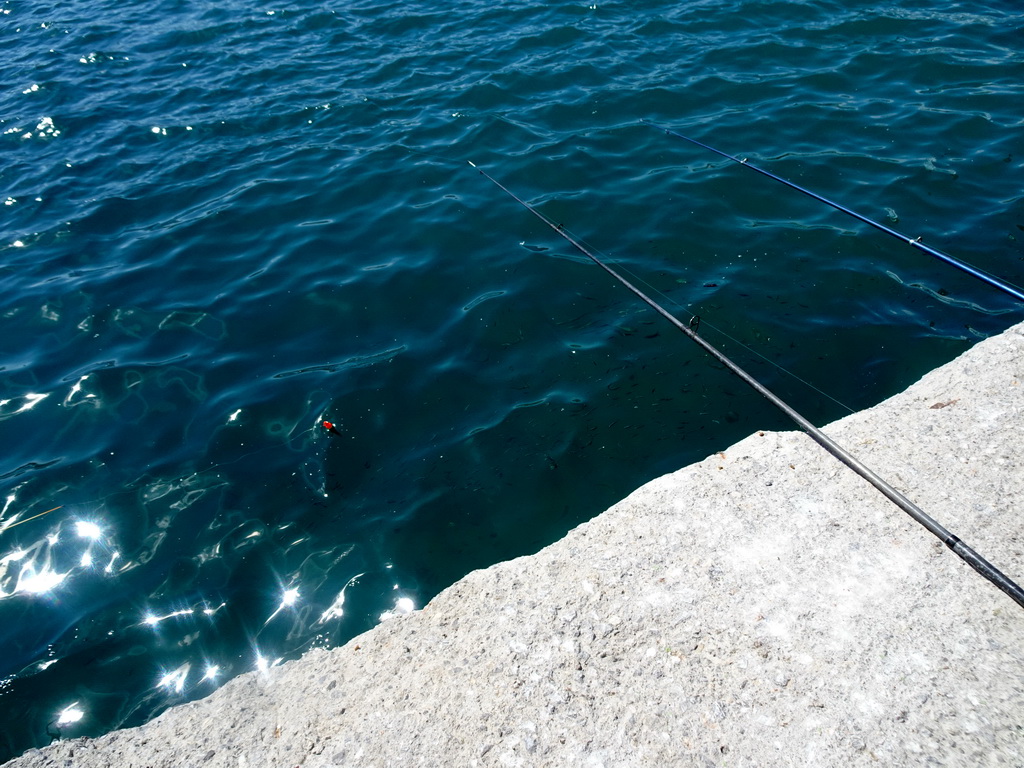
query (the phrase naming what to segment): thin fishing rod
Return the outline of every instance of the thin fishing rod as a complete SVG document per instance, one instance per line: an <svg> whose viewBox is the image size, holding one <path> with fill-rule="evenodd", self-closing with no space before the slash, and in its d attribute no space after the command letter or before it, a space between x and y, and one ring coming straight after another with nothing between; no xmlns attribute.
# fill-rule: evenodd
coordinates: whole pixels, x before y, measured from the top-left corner
<svg viewBox="0 0 1024 768"><path fill-rule="evenodd" d="M828 205L902 241L907 244L956 268L1024 302L1024 291L938 250L923 244L920 237L911 238L881 223L867 217L805 188L750 163L745 158L741 159L663 126L644 119L642 122L733 161Z"/></svg>
<svg viewBox="0 0 1024 768"><path fill-rule="evenodd" d="M764 397L787 416L828 452L870 483L917 522L934 535L976 571L1013 599L1020 607L1024 608L1024 590L971 548L829 437L785 402L698 334L695 329L696 317L689 326L666 310L555 223L474 164L469 162L481 174L533 214L656 311L735 375Z"/></svg>

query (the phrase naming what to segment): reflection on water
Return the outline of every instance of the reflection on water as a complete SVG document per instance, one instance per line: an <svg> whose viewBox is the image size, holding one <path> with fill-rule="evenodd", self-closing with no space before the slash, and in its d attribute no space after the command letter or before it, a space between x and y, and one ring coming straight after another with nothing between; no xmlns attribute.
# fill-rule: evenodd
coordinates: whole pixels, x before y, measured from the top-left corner
<svg viewBox="0 0 1024 768"><path fill-rule="evenodd" d="M283 609L294 606L299 596L299 592L298 588L293 587L284 590L280 603L277 608L264 623L264 626L270 623Z"/></svg>
<svg viewBox="0 0 1024 768"><path fill-rule="evenodd" d="M102 634L125 649L97 667L93 687L119 687L117 674L103 678L103 667L143 666L152 669L151 691L170 703L208 694L228 677L252 670L265 672L306 646L329 644L334 632L322 632L344 618L346 598L367 574L366 570L347 576L340 591L321 595L331 569L352 554L352 545L326 555L313 549L299 561L299 567L281 576L269 562L256 580L280 585L273 596L248 588L222 589L215 599L199 593L183 598L175 568L188 576L194 567L183 563L173 564L164 584L149 587L150 596L129 622L118 597L117 579L131 581L139 576L139 564L151 560L172 527L175 515L185 513L210 486L208 473L194 473L178 484L153 479L140 489L141 498L164 515L155 517L156 542L152 531L142 536L132 531L129 519L108 513L100 503L88 511L84 505L58 507L36 514L20 511L17 490L9 495L0 516L0 527L18 535L0 539L8 548L0 554L0 605L43 619L40 625L59 619L63 611L98 610L105 601L115 601L119 619L106 624ZM201 564L216 568L231 549L251 550L253 540L270 537L270 546L303 551L313 544L309 535L294 533L296 521L253 528L252 520L219 524L216 516L207 529L216 533L215 540L194 559ZM109 718L109 694L101 691L94 699L82 685L70 685L68 690L79 695L71 704L63 703L45 720L57 734L68 737L95 718L94 707ZM11 670L24 679L69 664L79 652L74 639L69 643L48 643L45 659ZM262 624L247 630L238 622L261 601L267 608ZM402 596L378 620L413 611L413 600ZM234 656L232 637L240 634L252 655ZM134 554L124 559L117 540L134 537ZM0 694L17 677L0 678ZM310 641L310 632L315 626L322 629ZM27 660L40 653L29 649ZM151 696L143 700L160 706Z"/></svg>
<svg viewBox="0 0 1024 768"><path fill-rule="evenodd" d="M31 543L21 545L0 557L0 599L8 598L20 593L42 596L56 596L60 587L61 592L70 588L69 580L78 575L94 573L95 553L108 562L102 571L109 575L119 554L104 535L101 526L93 519L75 519L61 524L41 538ZM0 532L4 521L10 528L19 522L16 514L0 522ZM75 536L65 536L65 527L70 527ZM8 499L8 507L15 498L13 494Z"/></svg>
<svg viewBox="0 0 1024 768"><path fill-rule="evenodd" d="M49 395L45 393L41 394L37 393L28 393L12 399L0 399L0 419L8 418L15 415L23 413L32 409Z"/></svg>
<svg viewBox="0 0 1024 768"><path fill-rule="evenodd" d="M188 674L191 667L191 663L184 663L175 670L164 674L160 677L159 686L180 693L183 691Z"/></svg>
<svg viewBox="0 0 1024 768"><path fill-rule="evenodd" d="M75 527L77 534L81 537L95 541L101 538L102 532L99 526L94 522L80 520L75 522Z"/></svg>
<svg viewBox="0 0 1024 768"><path fill-rule="evenodd" d="M255 653L255 669L263 673L267 672L271 667L279 665L283 660L281 657L270 660L264 657L261 652L257 650Z"/></svg>
<svg viewBox="0 0 1024 768"><path fill-rule="evenodd" d="M321 615L317 622L318 624L322 624L333 619L340 619L344 614L343 608L345 601L345 597L346 591L353 585L357 583L359 578L366 574L360 573L350 579L345 585L331 604Z"/></svg>
<svg viewBox="0 0 1024 768"><path fill-rule="evenodd" d="M194 614L196 609L192 608L188 608L171 612L165 615L159 616L149 613L146 614L143 620L145 624L154 627L164 621L173 618L181 616L189 616ZM210 609L203 608L203 612L209 614Z"/></svg>
<svg viewBox="0 0 1024 768"><path fill-rule="evenodd" d="M57 722L60 725L65 725L75 723L79 721L83 718L85 713L80 707L77 701L62 710L58 715Z"/></svg>
<svg viewBox="0 0 1024 768"><path fill-rule="evenodd" d="M413 600L408 597L400 597L396 600L393 608L382 613L379 618L381 622L399 616L410 613L415 610L415 605Z"/></svg>

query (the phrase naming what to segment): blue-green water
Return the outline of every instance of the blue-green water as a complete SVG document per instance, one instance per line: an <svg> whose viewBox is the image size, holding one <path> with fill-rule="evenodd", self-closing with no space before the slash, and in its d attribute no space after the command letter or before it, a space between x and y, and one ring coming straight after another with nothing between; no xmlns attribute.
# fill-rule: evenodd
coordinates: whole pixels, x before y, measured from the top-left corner
<svg viewBox="0 0 1024 768"><path fill-rule="evenodd" d="M465 163L472 160L648 285L684 316L699 312L707 337L820 424L847 412L719 333L720 329L854 410L874 404L1023 315L1015 301L820 204L638 122L650 118L739 155L1018 284L1024 283L1024 14L1012 3L863 2L429 3L35 2L0 1L3 77L0 93L0 439L0 760L51 740L141 723L173 704L206 695L232 676L353 637L391 613L420 605L467 571L539 549L653 477L700 459L757 429L789 428L782 418Z"/></svg>

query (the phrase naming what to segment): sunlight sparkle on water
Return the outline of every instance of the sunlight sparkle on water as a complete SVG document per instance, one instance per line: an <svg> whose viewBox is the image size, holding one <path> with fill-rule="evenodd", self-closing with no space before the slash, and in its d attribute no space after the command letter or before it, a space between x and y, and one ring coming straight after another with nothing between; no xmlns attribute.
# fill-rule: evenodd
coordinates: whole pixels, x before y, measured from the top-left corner
<svg viewBox="0 0 1024 768"><path fill-rule="evenodd" d="M192 615L195 609L189 608L176 611L163 616L157 616L150 612L146 614L143 619L143 622L151 626L155 626L161 622L168 619L179 616Z"/></svg>
<svg viewBox="0 0 1024 768"><path fill-rule="evenodd" d="M95 541L102 537L102 532L99 526L93 522L80 520L75 523L76 532L80 537L89 539Z"/></svg>
<svg viewBox="0 0 1024 768"><path fill-rule="evenodd" d="M413 600L404 596L396 602L396 610L402 613L409 613L413 611L415 607Z"/></svg>
<svg viewBox="0 0 1024 768"><path fill-rule="evenodd" d="M213 616L228 604L225 602L221 602L218 606L212 607L206 606L203 610L204 615L211 617Z"/></svg>
<svg viewBox="0 0 1024 768"><path fill-rule="evenodd" d="M298 588L289 588L283 592L281 601L279 605L267 619L264 624L265 627L268 624L283 610L287 607L293 606L297 601L299 596L299 592Z"/></svg>
<svg viewBox="0 0 1024 768"><path fill-rule="evenodd" d="M84 711L78 707L79 702L75 702L60 712L57 721L58 725L69 724L80 721L84 716Z"/></svg>
<svg viewBox="0 0 1024 768"><path fill-rule="evenodd" d="M393 609L383 612L378 619L382 622L402 615L410 613L415 610L415 604L412 599L406 597L402 597L397 599Z"/></svg>
<svg viewBox="0 0 1024 768"><path fill-rule="evenodd" d="M317 623L323 623L334 618L341 618L344 614L345 593L347 589L357 583L359 578L365 574L360 573L350 579L342 589L330 607L323 612Z"/></svg>
<svg viewBox="0 0 1024 768"><path fill-rule="evenodd" d="M67 573L58 573L46 567L40 573L26 567L20 576L18 584L17 591L35 594L41 594L50 591L62 583L68 575Z"/></svg>
<svg viewBox="0 0 1024 768"><path fill-rule="evenodd" d="M47 394L30 393L23 396L26 402L14 413L21 413L30 410L42 400L49 396Z"/></svg>
<svg viewBox="0 0 1024 768"><path fill-rule="evenodd" d="M27 554L27 551L22 549L18 549L6 555L0 560L0 564L8 562L16 562L25 558Z"/></svg>
<svg viewBox="0 0 1024 768"><path fill-rule="evenodd" d="M191 666L189 663L185 663L177 669L162 676L158 686L168 688L180 693L183 689Z"/></svg>
<svg viewBox="0 0 1024 768"><path fill-rule="evenodd" d="M260 651L256 650L255 653L255 666L258 671L265 673L272 667L279 665L284 660L280 657L270 660L264 657Z"/></svg>

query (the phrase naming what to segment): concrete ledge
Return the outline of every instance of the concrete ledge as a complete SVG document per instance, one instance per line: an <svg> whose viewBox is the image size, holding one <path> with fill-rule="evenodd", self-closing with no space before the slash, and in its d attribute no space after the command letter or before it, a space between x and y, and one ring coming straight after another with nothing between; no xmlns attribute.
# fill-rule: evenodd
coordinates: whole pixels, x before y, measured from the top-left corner
<svg viewBox="0 0 1024 768"><path fill-rule="evenodd" d="M10 766L619 766L1024 765L1024 612L884 498L801 433L758 433L698 464L657 479L540 553L472 573L416 613L392 620L332 651L314 651L297 661L235 679L206 699L173 709L146 725L92 740L65 741L15 760ZM980 344L894 398L826 427L830 435L1016 581L1024 579L1024 323Z"/></svg>

